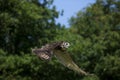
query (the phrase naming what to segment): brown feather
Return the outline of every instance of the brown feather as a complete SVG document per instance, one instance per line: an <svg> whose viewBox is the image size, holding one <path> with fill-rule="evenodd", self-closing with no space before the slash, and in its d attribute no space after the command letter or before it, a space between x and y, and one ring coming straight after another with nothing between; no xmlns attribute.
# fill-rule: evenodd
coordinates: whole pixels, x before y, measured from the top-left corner
<svg viewBox="0 0 120 80"><path fill-rule="evenodd" d="M42 59L47 60L51 59L53 55L53 53L62 64L70 69L71 69L80 74L87 75L88 75L88 73L84 71L75 64L75 63L70 56L66 51L66 47L63 46L63 42L65 41L59 41L61 42L56 42L48 44L46 44L46 45L41 47L41 48L36 49L32 49L32 52L36 54L36 55Z"/></svg>

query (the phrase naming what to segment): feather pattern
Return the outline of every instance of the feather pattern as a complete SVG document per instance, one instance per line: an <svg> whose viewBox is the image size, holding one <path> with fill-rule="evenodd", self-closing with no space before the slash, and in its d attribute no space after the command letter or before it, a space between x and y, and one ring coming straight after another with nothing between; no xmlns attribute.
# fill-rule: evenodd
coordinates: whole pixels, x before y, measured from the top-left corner
<svg viewBox="0 0 120 80"><path fill-rule="evenodd" d="M45 60L50 60L54 54L56 57L59 61L59 62L70 69L75 71L76 72L80 74L87 75L88 75L88 73L84 71L75 64L75 63L67 52L66 49L67 48L69 47L69 43L67 42L62 41L58 42L55 42L50 44L46 44L46 45L41 47L41 48L36 49L32 49L32 52L42 59Z"/></svg>
<svg viewBox="0 0 120 80"><path fill-rule="evenodd" d="M78 67L72 59L69 54L65 51L64 53L58 50L56 50L55 53L54 53L57 58L60 62L62 64L72 70L73 70L79 74L88 75L88 73L87 73Z"/></svg>

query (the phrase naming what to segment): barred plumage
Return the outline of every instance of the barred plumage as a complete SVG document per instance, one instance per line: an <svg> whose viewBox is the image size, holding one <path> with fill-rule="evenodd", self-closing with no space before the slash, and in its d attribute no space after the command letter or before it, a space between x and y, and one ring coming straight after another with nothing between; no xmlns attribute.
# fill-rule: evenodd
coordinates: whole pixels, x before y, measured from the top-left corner
<svg viewBox="0 0 120 80"><path fill-rule="evenodd" d="M42 59L46 60L50 60L54 54L56 57L60 62L61 63L65 66L69 68L70 69L71 69L80 74L86 75L90 75L89 74L78 67L74 62L70 56L67 52L66 49L71 45L69 43L64 41L59 41L61 42L54 42L50 44L45 44L47 45L40 47L42 48L32 49L32 52L36 54L36 55Z"/></svg>

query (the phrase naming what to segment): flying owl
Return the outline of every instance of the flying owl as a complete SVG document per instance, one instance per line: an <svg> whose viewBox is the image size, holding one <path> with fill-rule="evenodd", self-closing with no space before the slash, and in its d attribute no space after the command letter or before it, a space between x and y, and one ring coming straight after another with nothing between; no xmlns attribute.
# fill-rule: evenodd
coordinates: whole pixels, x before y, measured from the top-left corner
<svg viewBox="0 0 120 80"><path fill-rule="evenodd" d="M32 49L32 52L37 55L37 56L43 60L50 60L53 56L53 55L58 59L60 63L72 70L73 70L79 74L85 75L89 75L89 74L78 67L67 52L66 49L71 45L67 42L63 41L58 41L60 42L54 42L49 44L45 44L47 45L40 47L42 48L38 48Z"/></svg>

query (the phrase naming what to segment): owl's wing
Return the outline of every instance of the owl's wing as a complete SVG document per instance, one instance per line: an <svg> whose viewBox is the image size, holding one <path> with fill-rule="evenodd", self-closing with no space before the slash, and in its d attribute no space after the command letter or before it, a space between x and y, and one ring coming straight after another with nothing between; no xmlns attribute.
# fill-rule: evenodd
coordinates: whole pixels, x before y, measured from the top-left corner
<svg viewBox="0 0 120 80"><path fill-rule="evenodd" d="M46 50L53 50L59 45L63 42L61 41L57 42L55 42L47 44L41 47L41 49Z"/></svg>
<svg viewBox="0 0 120 80"><path fill-rule="evenodd" d="M57 58L61 63L62 64L72 70L73 70L79 74L88 75L88 73L79 68L74 62L68 53L65 52L65 53L59 50L56 50L55 53L54 53Z"/></svg>
<svg viewBox="0 0 120 80"><path fill-rule="evenodd" d="M46 60L50 60L52 56L52 51L43 49L39 48L41 49L32 49L32 52L36 55L43 60L43 59Z"/></svg>
<svg viewBox="0 0 120 80"><path fill-rule="evenodd" d="M48 60L52 58L54 48L60 44L62 42L52 42L54 43L47 44L43 46L40 48L38 48L32 49L32 52L38 56L40 58L46 60Z"/></svg>

